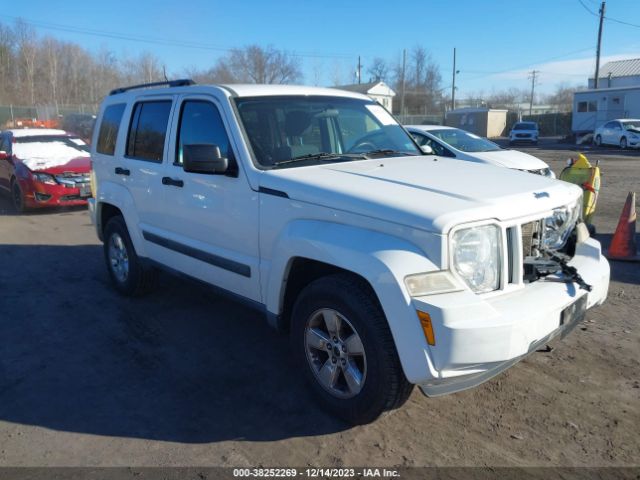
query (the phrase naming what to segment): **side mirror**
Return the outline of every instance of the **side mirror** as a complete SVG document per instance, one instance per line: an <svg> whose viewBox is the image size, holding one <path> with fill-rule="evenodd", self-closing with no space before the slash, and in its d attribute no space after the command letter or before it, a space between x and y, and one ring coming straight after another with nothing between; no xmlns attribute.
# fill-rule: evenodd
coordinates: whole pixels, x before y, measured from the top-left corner
<svg viewBox="0 0 640 480"><path fill-rule="evenodd" d="M433 155L434 153L433 148L429 145L424 145L420 147L424 155Z"/></svg>
<svg viewBox="0 0 640 480"><path fill-rule="evenodd" d="M0 160L5 160L9 159L9 157L8 153L4 151L0 151Z"/></svg>
<svg viewBox="0 0 640 480"><path fill-rule="evenodd" d="M210 144L192 144L188 145L183 145L183 168L185 172L219 174L227 172L228 166L228 159L221 156L220 148L216 145Z"/></svg>

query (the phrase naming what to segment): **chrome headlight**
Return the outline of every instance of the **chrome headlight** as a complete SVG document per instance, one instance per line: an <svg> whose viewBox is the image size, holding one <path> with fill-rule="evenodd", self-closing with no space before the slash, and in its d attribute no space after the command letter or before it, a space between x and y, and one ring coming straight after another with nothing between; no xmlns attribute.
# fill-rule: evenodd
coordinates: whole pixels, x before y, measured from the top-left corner
<svg viewBox="0 0 640 480"><path fill-rule="evenodd" d="M554 209L551 216L544 219L543 224L543 228L542 243L543 247L554 250L562 248L565 244L580 217L582 204L581 198L578 201L571 205Z"/></svg>
<svg viewBox="0 0 640 480"><path fill-rule="evenodd" d="M52 185L56 185L57 183L55 179L52 175L46 173L38 172L34 172L33 175L34 179L39 182Z"/></svg>
<svg viewBox="0 0 640 480"><path fill-rule="evenodd" d="M459 230L452 235L453 267L456 272L475 293L483 293L497 290L500 285L500 277L502 250L502 246L500 229L495 225L487 225Z"/></svg>

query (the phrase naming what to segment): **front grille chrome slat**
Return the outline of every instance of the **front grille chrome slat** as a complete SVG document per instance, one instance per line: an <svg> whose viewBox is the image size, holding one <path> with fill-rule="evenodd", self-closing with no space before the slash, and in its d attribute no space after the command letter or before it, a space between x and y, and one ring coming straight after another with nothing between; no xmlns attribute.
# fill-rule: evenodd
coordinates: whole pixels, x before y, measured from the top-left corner
<svg viewBox="0 0 640 480"><path fill-rule="evenodd" d="M66 173L55 175L56 181L60 184L68 188L76 188L90 184L90 173L80 173L64 172Z"/></svg>

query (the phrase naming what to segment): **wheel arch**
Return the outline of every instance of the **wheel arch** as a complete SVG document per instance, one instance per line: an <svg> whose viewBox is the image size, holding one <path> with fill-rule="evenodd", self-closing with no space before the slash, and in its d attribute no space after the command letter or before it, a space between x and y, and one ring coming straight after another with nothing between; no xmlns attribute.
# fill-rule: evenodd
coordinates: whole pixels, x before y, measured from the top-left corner
<svg viewBox="0 0 640 480"><path fill-rule="evenodd" d="M404 285L404 278L409 274L439 270L435 261L430 260L420 248L406 240L386 234L347 225L311 220L300 220L289 226L277 239L272 257L261 265L261 280L267 316L271 325L285 331L289 328L291 307L298 293L312 281L326 274L345 272L362 279L370 288L386 317L407 379L416 378L427 366L423 352L426 344L412 301ZM441 238L435 240L439 246Z"/></svg>

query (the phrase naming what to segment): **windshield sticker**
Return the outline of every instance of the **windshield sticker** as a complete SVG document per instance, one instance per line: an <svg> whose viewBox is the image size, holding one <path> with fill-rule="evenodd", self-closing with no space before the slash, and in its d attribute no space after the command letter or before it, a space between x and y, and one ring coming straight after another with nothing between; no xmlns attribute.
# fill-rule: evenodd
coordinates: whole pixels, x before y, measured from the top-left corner
<svg viewBox="0 0 640 480"><path fill-rule="evenodd" d="M378 105L366 105L366 108L374 115L376 119L384 125L394 125L398 123L394 119L382 106Z"/></svg>

